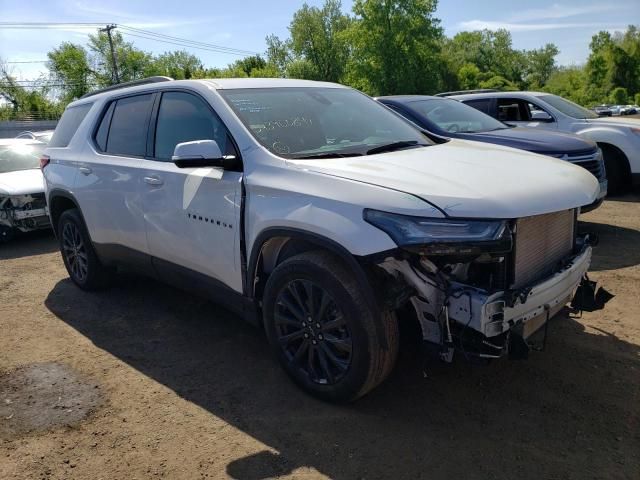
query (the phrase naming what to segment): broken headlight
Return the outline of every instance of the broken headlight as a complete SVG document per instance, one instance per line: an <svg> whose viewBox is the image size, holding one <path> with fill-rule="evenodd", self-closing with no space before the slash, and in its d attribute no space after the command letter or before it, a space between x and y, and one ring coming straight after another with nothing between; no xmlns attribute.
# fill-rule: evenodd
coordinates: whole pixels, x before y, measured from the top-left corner
<svg viewBox="0 0 640 480"><path fill-rule="evenodd" d="M483 253L494 253L511 251L511 235L506 221L501 220L450 219L417 217L365 209L363 213L364 220L387 233L398 246L426 255L479 255Z"/></svg>

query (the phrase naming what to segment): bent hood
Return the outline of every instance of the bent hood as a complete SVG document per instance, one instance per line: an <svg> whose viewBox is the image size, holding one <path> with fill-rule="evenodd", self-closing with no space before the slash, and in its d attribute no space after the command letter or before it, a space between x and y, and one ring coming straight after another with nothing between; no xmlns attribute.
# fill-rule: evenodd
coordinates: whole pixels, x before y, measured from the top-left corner
<svg viewBox="0 0 640 480"><path fill-rule="evenodd" d="M597 147L595 142L582 138L577 135L530 128L516 127L488 132L472 133L461 135L459 136L468 140L487 142L543 154L551 155L574 154L589 154L594 153Z"/></svg>
<svg viewBox="0 0 640 480"><path fill-rule="evenodd" d="M564 161L505 147L461 140L452 140L445 144L369 156L329 159L289 160L290 164L302 169L371 184L415 195L442 210L447 216L473 218L516 218L570 209L594 203L599 189L598 181L585 169Z"/></svg>
<svg viewBox="0 0 640 480"><path fill-rule="evenodd" d="M43 175L40 169L29 169L3 173L0 173L0 195L6 195L10 196L36 193L40 193L44 192L44 180Z"/></svg>

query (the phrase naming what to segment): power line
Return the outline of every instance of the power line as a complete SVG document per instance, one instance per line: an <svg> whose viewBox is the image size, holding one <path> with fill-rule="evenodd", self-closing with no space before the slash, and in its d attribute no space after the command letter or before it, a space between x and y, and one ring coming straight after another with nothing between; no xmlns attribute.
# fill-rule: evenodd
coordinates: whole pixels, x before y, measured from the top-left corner
<svg viewBox="0 0 640 480"><path fill-rule="evenodd" d="M134 37L161 42L184 47L204 50L219 53L223 53L241 56L258 55L258 52L240 49L182 38L159 33L119 24L110 24L127 31L121 33ZM103 27L104 23L74 22L0 22L0 28L19 29L39 29L43 28L58 29L62 29L72 27Z"/></svg>
<svg viewBox="0 0 640 480"><path fill-rule="evenodd" d="M27 61L7 61L2 63L11 64L21 64L40 63L46 63L49 61L47 60L31 60Z"/></svg>
<svg viewBox="0 0 640 480"><path fill-rule="evenodd" d="M82 26L87 27L102 26L105 24L103 23L75 22L0 22L0 28L18 29L49 28L61 28Z"/></svg>
<svg viewBox="0 0 640 480"><path fill-rule="evenodd" d="M118 25L119 28L132 31L137 33L169 40L181 43L187 43L191 45L197 45L213 49L217 49L226 51L230 53L235 53L249 55L254 55L260 53L258 52L228 47L182 38L140 29L123 25Z"/></svg>
<svg viewBox="0 0 640 480"><path fill-rule="evenodd" d="M246 56L246 53L228 51L206 47L193 45L165 40L160 39L148 36L140 35L129 32L122 32L123 35L134 37L142 39L159 41L160 42L178 46L185 48L198 49L217 53L221 53L242 56Z"/></svg>

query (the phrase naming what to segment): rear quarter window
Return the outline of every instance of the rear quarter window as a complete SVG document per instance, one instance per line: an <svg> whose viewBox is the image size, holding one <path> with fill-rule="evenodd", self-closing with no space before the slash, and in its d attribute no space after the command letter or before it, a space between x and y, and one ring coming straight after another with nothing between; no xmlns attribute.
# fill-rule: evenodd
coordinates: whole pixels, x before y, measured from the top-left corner
<svg viewBox="0 0 640 480"><path fill-rule="evenodd" d="M93 104L91 102L86 104L78 105L66 109L61 118L49 143L48 147L67 147L71 140Z"/></svg>

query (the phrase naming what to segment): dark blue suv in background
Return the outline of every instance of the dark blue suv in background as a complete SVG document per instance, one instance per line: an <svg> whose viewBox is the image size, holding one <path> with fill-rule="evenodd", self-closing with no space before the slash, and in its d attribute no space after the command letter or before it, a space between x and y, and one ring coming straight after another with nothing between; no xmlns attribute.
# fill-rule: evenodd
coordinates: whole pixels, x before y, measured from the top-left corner
<svg viewBox="0 0 640 480"><path fill-rule="evenodd" d="M602 153L595 143L572 134L562 133L509 126L469 106L454 100L434 96L406 95L379 97L375 98L434 137L455 138L497 144L520 149L565 160L584 167L597 178L602 188L597 201L590 205L582 208L582 212L593 210L601 204L606 194L606 177Z"/></svg>

